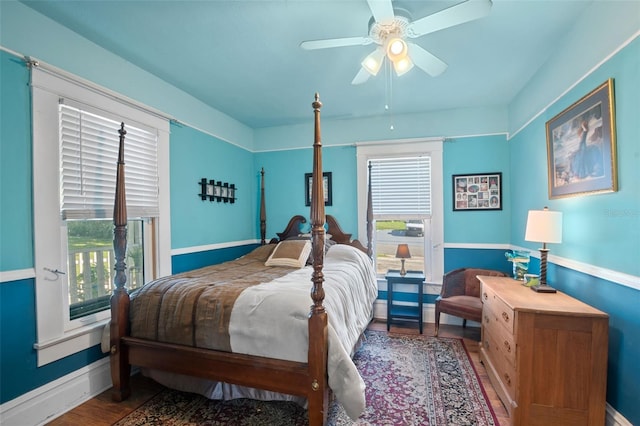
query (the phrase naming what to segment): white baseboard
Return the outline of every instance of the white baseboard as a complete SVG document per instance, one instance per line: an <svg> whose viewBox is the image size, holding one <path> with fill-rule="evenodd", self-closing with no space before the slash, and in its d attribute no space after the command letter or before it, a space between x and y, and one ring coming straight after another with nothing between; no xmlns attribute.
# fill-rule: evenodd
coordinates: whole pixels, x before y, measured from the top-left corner
<svg viewBox="0 0 640 426"><path fill-rule="evenodd" d="M385 321L387 317L387 301L378 299L374 303L374 318ZM424 303L423 306L423 323L435 323L435 305ZM461 318L442 313L440 320L440 324L457 325L462 325L463 321ZM467 321L467 327L480 327L480 323L472 321Z"/></svg>
<svg viewBox="0 0 640 426"><path fill-rule="evenodd" d="M41 425L52 420L104 391L112 386L110 372L109 357L102 359L42 386L3 404L0 407L0 424L8 426Z"/></svg>

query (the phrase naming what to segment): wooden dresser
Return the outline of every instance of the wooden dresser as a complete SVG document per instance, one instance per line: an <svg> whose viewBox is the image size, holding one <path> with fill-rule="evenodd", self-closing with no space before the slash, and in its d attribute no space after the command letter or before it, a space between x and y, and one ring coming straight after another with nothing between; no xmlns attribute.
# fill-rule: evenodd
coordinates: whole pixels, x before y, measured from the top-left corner
<svg viewBox="0 0 640 426"><path fill-rule="evenodd" d="M483 307L482 336L480 348L480 358L486 368L491 381L510 415L513 426L524 425L603 426L605 421L607 360L608 346L608 315L563 293L536 293L512 278L480 276Z"/></svg>

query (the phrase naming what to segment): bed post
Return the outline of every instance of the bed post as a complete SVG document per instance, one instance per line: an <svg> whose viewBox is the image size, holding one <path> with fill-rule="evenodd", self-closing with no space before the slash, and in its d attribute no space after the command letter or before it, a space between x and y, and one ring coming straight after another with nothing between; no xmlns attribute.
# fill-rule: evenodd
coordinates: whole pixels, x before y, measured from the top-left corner
<svg viewBox="0 0 640 426"><path fill-rule="evenodd" d="M367 204L366 220L367 224L367 253L369 257L373 259L373 249L372 245L373 231L373 216L372 199L371 178L371 174L372 164L369 160L368 169L368 181Z"/></svg>
<svg viewBox="0 0 640 426"><path fill-rule="evenodd" d="M112 393L112 400L121 401L129 397L130 391L129 381L130 377L130 368L127 350L121 342L121 337L126 336L129 316L129 297L126 287L126 268L125 259L127 244L127 219L124 171L124 142L126 133L123 122L119 131L120 136L116 180L116 185L113 218L114 224L115 277L114 282L116 287L110 299L111 312L110 335L110 359L113 388Z"/></svg>
<svg viewBox="0 0 640 426"><path fill-rule="evenodd" d="M327 314L323 305L325 295L323 287L324 278L322 270L324 257L325 221L322 163L322 149L320 126L320 113L321 103L317 92L313 104L315 124L313 151L313 171L311 209L310 213L311 223L313 266L311 297L313 301L310 312L308 325L309 339L308 362L310 379L308 397L309 426L322 425L326 423L328 407L327 358L328 349L327 326Z"/></svg>
<svg viewBox="0 0 640 426"><path fill-rule="evenodd" d="M265 205L264 182L264 168L261 168L261 181L260 204L260 227L261 241L261 245L266 245L266 209Z"/></svg>

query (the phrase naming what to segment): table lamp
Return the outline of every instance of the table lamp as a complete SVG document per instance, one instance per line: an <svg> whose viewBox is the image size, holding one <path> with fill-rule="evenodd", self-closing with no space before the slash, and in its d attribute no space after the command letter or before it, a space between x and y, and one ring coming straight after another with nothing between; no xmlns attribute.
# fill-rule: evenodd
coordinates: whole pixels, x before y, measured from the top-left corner
<svg viewBox="0 0 640 426"><path fill-rule="evenodd" d="M538 285L529 287L536 292L553 293L557 292L554 288L547 285L546 277L547 271L547 256L549 251L546 247L546 243L560 243L562 240L562 212L551 211L546 207L542 210L529 210L525 235L525 241L540 242L544 245L540 249L540 281Z"/></svg>
<svg viewBox="0 0 640 426"><path fill-rule="evenodd" d="M402 263L400 273L401 277L406 275L405 264L405 259L411 258L411 256L409 250L408 244L400 244L397 246L396 257L396 258L400 258Z"/></svg>

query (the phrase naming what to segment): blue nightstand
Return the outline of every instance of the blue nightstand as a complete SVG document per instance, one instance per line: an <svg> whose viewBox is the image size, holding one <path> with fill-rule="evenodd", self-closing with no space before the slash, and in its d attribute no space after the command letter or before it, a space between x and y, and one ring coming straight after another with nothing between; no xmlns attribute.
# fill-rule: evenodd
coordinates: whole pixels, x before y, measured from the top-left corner
<svg viewBox="0 0 640 426"><path fill-rule="evenodd" d="M420 334L423 332L423 286L425 278L423 271L409 271L402 277L399 270L389 270L385 277L387 282L387 330L389 331L392 320L417 321ZM399 284L412 285L417 286L418 299L417 302L412 302L399 304L397 299L394 302L394 286Z"/></svg>

